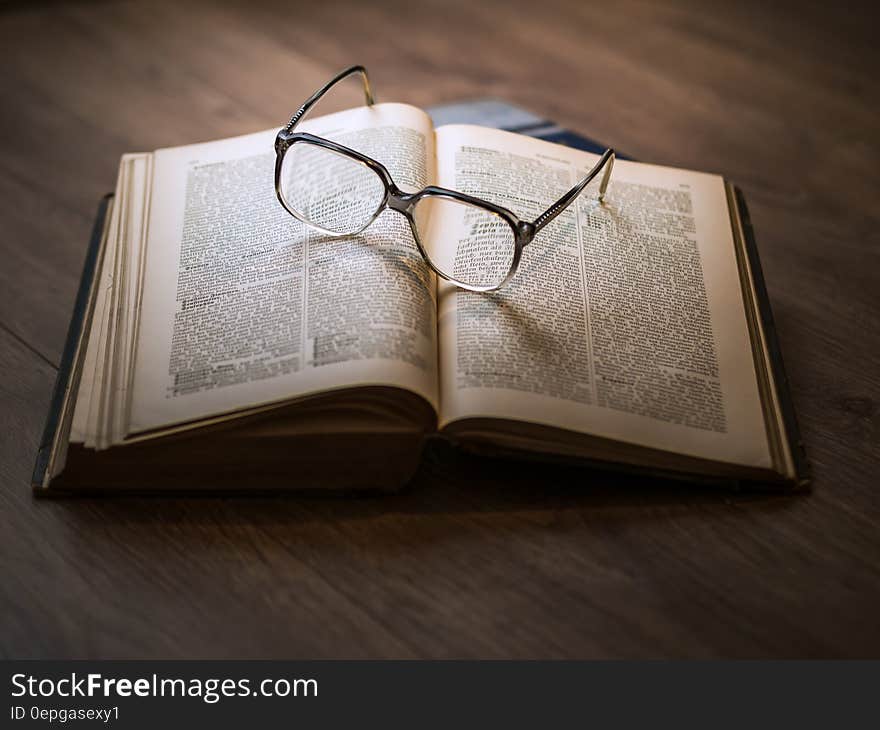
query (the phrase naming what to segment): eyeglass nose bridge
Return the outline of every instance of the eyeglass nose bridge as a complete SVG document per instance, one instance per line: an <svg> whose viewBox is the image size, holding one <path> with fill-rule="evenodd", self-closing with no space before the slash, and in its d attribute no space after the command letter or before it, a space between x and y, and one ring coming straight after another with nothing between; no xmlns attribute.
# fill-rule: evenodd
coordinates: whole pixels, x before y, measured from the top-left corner
<svg viewBox="0 0 880 730"><path fill-rule="evenodd" d="M388 189L387 207L405 215L411 215L413 209L418 199L418 193L406 193L398 188L395 184Z"/></svg>

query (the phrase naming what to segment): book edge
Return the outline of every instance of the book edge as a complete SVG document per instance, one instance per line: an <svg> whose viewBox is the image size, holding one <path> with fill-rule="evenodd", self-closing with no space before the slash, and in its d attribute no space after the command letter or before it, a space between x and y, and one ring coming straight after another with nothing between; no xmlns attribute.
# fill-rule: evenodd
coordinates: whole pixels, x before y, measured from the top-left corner
<svg viewBox="0 0 880 730"><path fill-rule="evenodd" d="M48 487L63 425L65 407L71 392L76 369L76 360L88 327L87 316L94 289L101 248L113 194L109 193L100 199L82 270L79 287L69 325L62 356L55 382L46 421L38 448L30 485L37 492Z"/></svg>
<svg viewBox="0 0 880 730"><path fill-rule="evenodd" d="M806 454L805 445L800 433L789 382L783 359L776 326L761 264L754 230L742 189L730 182L742 231L744 247L748 261L755 297L756 313L760 319L763 330L768 359L773 372L773 378L788 447L794 469L794 481L797 487L804 489L809 487L811 480L811 470Z"/></svg>

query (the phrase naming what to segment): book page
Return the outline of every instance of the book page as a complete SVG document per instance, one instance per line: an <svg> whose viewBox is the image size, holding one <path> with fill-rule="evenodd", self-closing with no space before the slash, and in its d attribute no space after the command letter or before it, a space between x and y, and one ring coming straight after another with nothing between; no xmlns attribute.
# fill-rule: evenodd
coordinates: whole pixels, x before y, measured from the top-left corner
<svg viewBox="0 0 880 730"><path fill-rule="evenodd" d="M279 204L274 191L274 141L277 129L233 139L155 152L143 290L129 427L130 434L331 389L365 385L395 386L412 390L437 407L435 279L416 249L406 220L397 212L386 210L364 233L348 238L331 238L297 221ZM434 178L434 130L425 112L402 104L380 104L308 120L296 128L332 139L383 162L402 189L418 189Z"/></svg>
<svg viewBox="0 0 880 730"><path fill-rule="evenodd" d="M532 422L696 457L759 467L772 466L744 311L723 180L717 176L618 160L604 205L596 202L598 179L593 182L573 206L543 229L524 250L518 273L506 287L492 294L467 293L441 281L439 295L439 332L441 363L441 426L464 418L493 418ZM498 130L462 125L437 128L438 183L500 204L531 221L587 173L598 156ZM449 230L443 235L455 241L469 232Z"/></svg>

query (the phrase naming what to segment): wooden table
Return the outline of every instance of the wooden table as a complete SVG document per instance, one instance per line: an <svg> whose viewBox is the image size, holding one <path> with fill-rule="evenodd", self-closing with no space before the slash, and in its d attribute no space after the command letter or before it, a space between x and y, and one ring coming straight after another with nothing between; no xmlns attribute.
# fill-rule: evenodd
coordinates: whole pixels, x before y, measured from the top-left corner
<svg viewBox="0 0 880 730"><path fill-rule="evenodd" d="M770 3L530 2L445 0L428 3L287 2L274 4L244 3L10 3L0 11L2 119L0 141L0 654L13 657L391 657L876 656L880 650L880 391L880 106L876 20L869 9ZM645 160L720 172L742 185L750 204L798 414L815 475L814 492L800 497L734 495L635 479L620 484L579 470L500 469L473 462L474 480L465 482L445 457L427 462L409 493L387 498L34 500L28 486L97 201L112 186L120 154L275 127L332 72L355 61L369 66L379 98L428 105L490 95L520 104Z"/></svg>

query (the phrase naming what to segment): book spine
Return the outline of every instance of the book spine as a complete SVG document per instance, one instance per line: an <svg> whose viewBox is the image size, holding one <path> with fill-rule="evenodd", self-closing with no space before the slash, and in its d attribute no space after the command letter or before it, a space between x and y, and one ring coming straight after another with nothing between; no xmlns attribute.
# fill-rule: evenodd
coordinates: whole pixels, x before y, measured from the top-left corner
<svg viewBox="0 0 880 730"><path fill-rule="evenodd" d="M46 422L36 457L31 483L35 491L46 487L56 443L62 430L62 418L65 402L70 392L75 370L75 358L89 324L86 317L88 311L109 207L113 194L108 194L101 199L92 231L84 263L78 291L68 330L62 357L55 383Z"/></svg>

